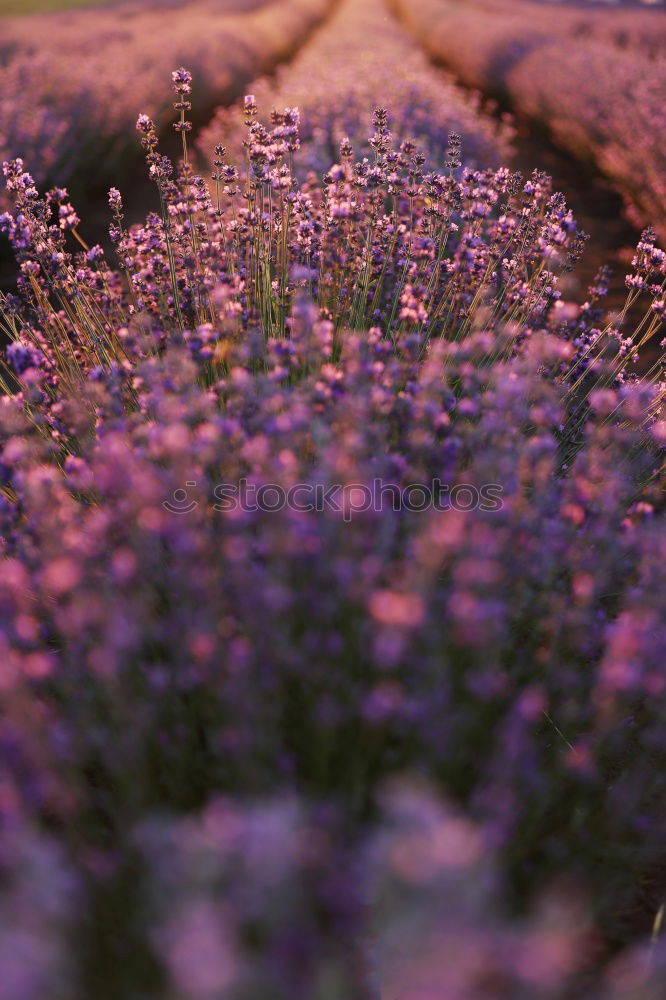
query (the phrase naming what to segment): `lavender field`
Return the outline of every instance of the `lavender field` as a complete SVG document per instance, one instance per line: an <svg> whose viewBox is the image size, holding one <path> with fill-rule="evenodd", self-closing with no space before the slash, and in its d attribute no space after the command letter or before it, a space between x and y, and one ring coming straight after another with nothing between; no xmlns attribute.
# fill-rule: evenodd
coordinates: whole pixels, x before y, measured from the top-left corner
<svg viewBox="0 0 666 1000"><path fill-rule="evenodd" d="M562 4L555 9L526 0L468 0L425 0L416 5L407 0L389 0L390 5L434 57L448 64L467 83L489 91L509 101L513 108L548 130L564 148L583 160L588 160L616 183L638 225L654 224L663 237L666 232L666 112L666 11L655 8L640 10L623 7L600 9L598 5Z"/></svg>
<svg viewBox="0 0 666 1000"><path fill-rule="evenodd" d="M85 5L39 0L0 17L0 338L0 1000L661 1000L666 994L666 511L664 114L666 15L661 5L520 0L153 0Z"/></svg>
<svg viewBox="0 0 666 1000"><path fill-rule="evenodd" d="M56 14L0 20L0 158L22 156L29 165L38 184L74 183L84 191L122 178L131 183L131 168L137 167L133 129L138 107L151 114L162 131L167 129L172 106L162 81L184 60L196 75L196 114L204 117L219 102L236 98L256 75L267 72L291 54L333 5L331 0L172 0L142 0Z"/></svg>

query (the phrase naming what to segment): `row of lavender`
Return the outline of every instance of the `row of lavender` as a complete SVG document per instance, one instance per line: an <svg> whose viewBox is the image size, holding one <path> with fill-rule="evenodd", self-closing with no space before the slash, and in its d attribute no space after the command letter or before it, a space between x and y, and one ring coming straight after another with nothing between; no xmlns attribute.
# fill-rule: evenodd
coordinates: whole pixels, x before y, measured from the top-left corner
<svg viewBox="0 0 666 1000"><path fill-rule="evenodd" d="M367 110L382 104L392 109L392 130L397 142L415 141L433 164L445 162L449 132L454 131L463 137L466 164L482 166L498 166L510 157L512 130L508 120L499 123L485 112L478 95L470 94L455 86L451 78L433 68L425 54L389 14L384 0L344 0L336 9L323 32L316 34L288 65L280 67L273 78L259 80L251 86L260 107L298 106L301 113L300 152L296 166L303 181L310 169L321 174L337 159L340 142L346 138L353 142L358 155L371 155L367 140ZM199 134L196 145L205 162L212 163L214 145L224 143L233 162L245 161L244 136L239 128L242 106L219 107L209 123Z"/></svg>
<svg viewBox="0 0 666 1000"><path fill-rule="evenodd" d="M277 109L265 125L253 95L243 102L244 165L218 145L210 188L188 163L189 73L174 73L183 159L175 171L159 152L155 123L142 114L137 123L161 210L128 231L118 190L109 195L118 261L112 268L97 247L76 250L79 220L62 188L41 197L21 162L4 166L14 212L0 217L21 266L18 288L1 300L3 328L10 338L0 416L0 636L3 769L0 800L1 999L337 1000L341 997L569 998L653 1000L664 990L664 957L659 938L644 948L639 938L659 923L665 794L664 465L663 364L640 381L631 375L632 358L663 330L666 257L646 231L628 278L628 304L645 310L636 330L603 316L604 273L581 304L565 301L558 286L585 244L563 199L539 173L526 180L501 167L461 167L458 134L432 165L413 141L396 142L380 109L359 155L345 136L331 166L316 174L318 134L293 107ZM441 108L419 124L426 146L441 149ZM410 46L387 33L385 59L409 62ZM346 74L362 77L362 62L338 65L341 100L348 104ZM471 113L452 93L453 117L475 135ZM406 120L398 83L396 122ZM525 912L507 913L511 896Z"/></svg>
<svg viewBox="0 0 666 1000"><path fill-rule="evenodd" d="M164 98L162 81L171 68L184 60L197 72L197 101L202 117L218 102L233 100L256 74L267 72L297 49L313 27L325 17L333 3L329 0L274 0L268 3L219 4L209 0L193 0L173 6L167 16L148 3L23 18L0 18L0 160L20 156L27 160L38 183L68 183L75 177L87 185L113 182L128 161L133 148L128 141L139 104L162 126L168 123L170 106Z"/></svg>
<svg viewBox="0 0 666 1000"><path fill-rule="evenodd" d="M593 164L617 184L635 221L654 224L662 235L666 232L666 153L664 146L666 91L666 15L663 11L589 10L572 5L544 6L522 1L504 5L491 0L460 3L455 0L425 0L417 5L405 0L390 0L390 4L433 57L449 65L464 82L507 98L515 110L545 125L559 145Z"/></svg>

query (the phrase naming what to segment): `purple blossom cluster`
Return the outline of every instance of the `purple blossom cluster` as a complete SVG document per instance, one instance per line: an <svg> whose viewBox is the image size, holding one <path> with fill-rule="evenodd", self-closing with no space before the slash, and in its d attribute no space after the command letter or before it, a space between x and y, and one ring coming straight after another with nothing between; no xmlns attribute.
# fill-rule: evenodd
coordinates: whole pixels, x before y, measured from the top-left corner
<svg viewBox="0 0 666 1000"><path fill-rule="evenodd" d="M39 183L71 183L72 178L88 181L93 170L97 184L110 183L132 162L131 129L140 103L161 127L168 127L171 108L164 96L163 79L170 68L184 59L197 72L197 98L201 115L223 100L233 100L256 74L269 71L290 55L328 12L332 0L282 0L269 4L221 4L215 0L194 0L176 5L166 16L150 2L115 7L0 20L0 160L23 157Z"/></svg>
<svg viewBox="0 0 666 1000"><path fill-rule="evenodd" d="M288 66L281 67L275 77L256 81L251 88L260 106L298 105L302 117L300 137L302 149L298 162L303 178L309 169L322 174L337 158L340 142L347 137L364 156L373 153L367 142L367 109L380 104L392 108L392 131L399 142L413 140L433 162L445 163L449 132L463 135L466 164L480 166L499 165L510 157L511 126L482 113L478 97L466 94L441 72L433 70L421 49L388 14L384 0L345 0L335 11L323 32L317 33ZM198 138L198 148L208 158L216 143L224 143L232 159L241 160L244 156L237 107L221 107Z"/></svg>
<svg viewBox="0 0 666 1000"><path fill-rule="evenodd" d="M666 158L664 150L666 87L666 14L663 9L644 11L584 9L572 3L553 8L524 0L514 0L510 3L482 0L463 4L448 0L429 0L415 5L407 0L390 0L391 6L433 57L450 67L465 83L504 97L515 111L544 125L562 148L596 165L619 188L635 221L656 226L662 236L666 233Z"/></svg>
<svg viewBox="0 0 666 1000"><path fill-rule="evenodd" d="M142 113L136 126L154 188L156 212L128 227L120 189L108 193L117 265L83 241L66 189L39 190L19 158L2 167L13 209L0 218L20 266L16 289L0 298L0 322L8 340L0 401L0 911L1 1000L147 1000L366 1000L397 991L403 998L654 1000L666 983L661 927L666 787L665 587L663 358L642 378L633 371L634 357L663 334L666 257L648 228L635 252L623 314L605 316L603 271L582 304L565 300L559 285L582 251L585 236L547 176L465 164L459 134L448 134L444 161L432 163L413 140L394 138L389 111L377 107L360 154L347 136L324 173L300 172L301 112L290 104L265 121L255 93L243 100L244 164L217 145L211 185L192 168L187 142L192 77L183 67L172 74L182 158L175 166L161 153L154 119ZM498 486L501 504L346 509L220 505L218 484L366 488L377 481L401 491L438 482L470 491ZM643 320L629 329L626 317L642 304Z"/></svg>

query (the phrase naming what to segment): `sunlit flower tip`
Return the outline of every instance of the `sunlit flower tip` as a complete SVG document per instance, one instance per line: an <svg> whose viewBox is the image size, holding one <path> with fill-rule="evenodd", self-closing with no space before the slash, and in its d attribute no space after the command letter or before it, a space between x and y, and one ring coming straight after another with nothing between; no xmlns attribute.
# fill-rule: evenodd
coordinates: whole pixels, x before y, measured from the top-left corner
<svg viewBox="0 0 666 1000"><path fill-rule="evenodd" d="M72 204L62 204L59 208L58 212L60 229L64 231L67 230L73 230L79 225L80 219L71 205Z"/></svg>
<svg viewBox="0 0 666 1000"><path fill-rule="evenodd" d="M99 244L94 244L86 253L86 261L90 264L94 263L104 258L104 252L102 248Z"/></svg>
<svg viewBox="0 0 666 1000"><path fill-rule="evenodd" d="M151 118L145 114L140 114L137 119L136 125L136 129L142 133L147 134L155 130L155 125Z"/></svg>
<svg viewBox="0 0 666 1000"><path fill-rule="evenodd" d="M186 69L181 67L180 69L172 72L172 77L174 88L178 94L186 94L191 92L191 88L192 74Z"/></svg>
<svg viewBox="0 0 666 1000"><path fill-rule="evenodd" d="M4 177L17 176L23 171L24 165L23 158L17 157L15 159L8 161L3 161L2 168Z"/></svg>
<svg viewBox="0 0 666 1000"><path fill-rule="evenodd" d="M120 192L117 188L113 187L109 190L108 197L108 202L109 206L116 214L120 214L122 211L122 197Z"/></svg>
<svg viewBox="0 0 666 1000"><path fill-rule="evenodd" d="M256 116L258 110L256 102L255 95L251 94L245 96L243 102L244 114L250 119Z"/></svg>

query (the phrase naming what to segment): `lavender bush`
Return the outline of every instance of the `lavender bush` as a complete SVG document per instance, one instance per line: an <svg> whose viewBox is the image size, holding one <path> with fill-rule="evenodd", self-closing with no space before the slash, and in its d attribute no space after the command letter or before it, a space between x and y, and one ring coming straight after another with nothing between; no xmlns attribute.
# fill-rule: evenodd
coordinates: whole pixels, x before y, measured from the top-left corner
<svg viewBox="0 0 666 1000"><path fill-rule="evenodd" d="M657 997L665 981L658 934L664 857L664 648L663 365L639 379L631 367L644 345L662 336L666 256L646 229L628 276L625 314L604 316L605 272L580 305L566 300L557 286L583 250L584 236L546 176L462 165L460 135L449 134L444 162L431 164L412 140L394 141L388 111L375 109L365 157L344 137L334 164L299 181L300 111L277 108L265 124L254 94L244 99L244 165L217 146L211 188L193 169L188 151L191 75L183 68L173 74L182 158L175 168L159 151L156 124L143 113L136 122L155 190L155 211L128 229L119 190L109 192L117 268L84 241L76 212L62 187L41 195L20 159L3 166L13 211L0 217L21 269L15 292L0 299L8 339L0 408L0 632L3 770L0 911L12 931L0 959L13 1000L49 997L333 1000L399 994L403 997ZM623 317L641 302L645 317L634 330ZM561 900L573 879L582 895ZM654 946L635 945L654 928Z"/></svg>
<svg viewBox="0 0 666 1000"><path fill-rule="evenodd" d="M461 4L447 0L431 0L415 5L405 0L389 0L392 7L433 56L451 67L464 82L507 98L515 110L543 124L561 147L598 166L616 185L625 198L634 221L656 225L662 237L666 230L666 167L662 137L665 129L666 65L663 54L666 37L666 17L663 11L593 11L563 4L555 9L533 3L498 4L491 0Z"/></svg>

